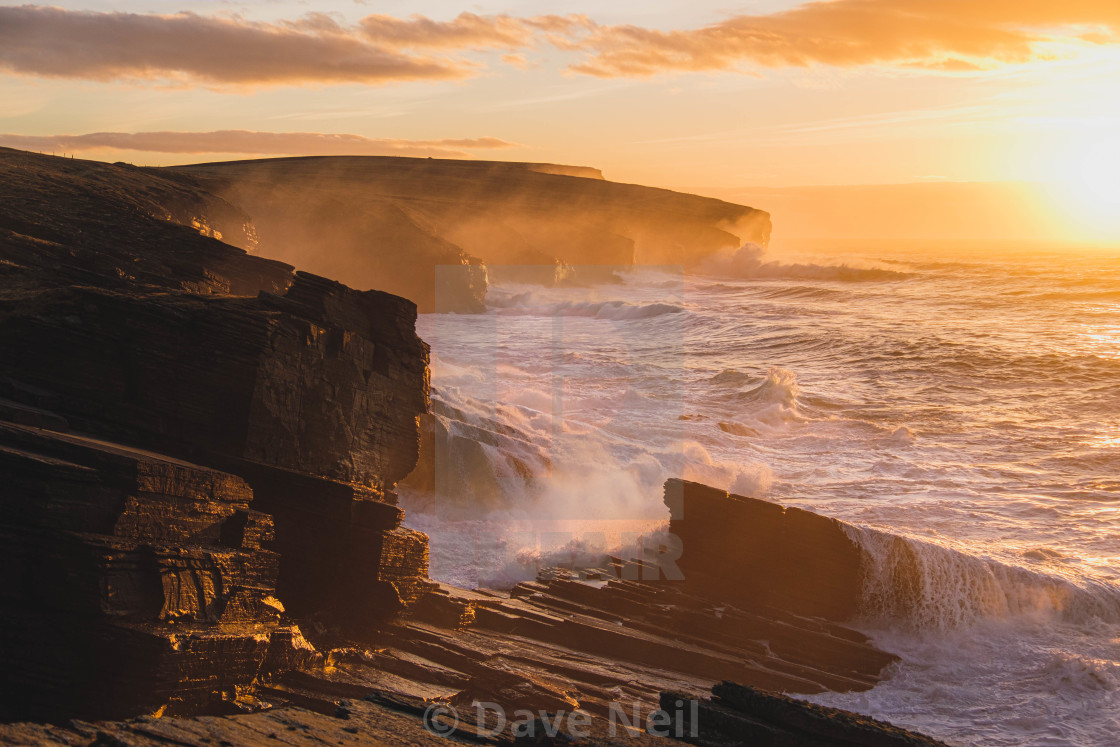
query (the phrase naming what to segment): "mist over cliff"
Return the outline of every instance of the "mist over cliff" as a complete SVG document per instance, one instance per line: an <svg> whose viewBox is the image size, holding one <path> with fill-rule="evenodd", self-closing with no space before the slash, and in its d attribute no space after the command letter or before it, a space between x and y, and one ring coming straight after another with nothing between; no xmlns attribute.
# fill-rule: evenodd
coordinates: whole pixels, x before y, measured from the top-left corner
<svg viewBox="0 0 1120 747"><path fill-rule="evenodd" d="M601 279L602 275L586 266L669 264L690 267L719 252L737 248L747 241L766 245L771 230L767 212L723 201L648 187L610 182L594 169L559 165L389 157L314 157L214 163L149 170L212 195L241 212L208 222L229 243L363 288L376 287L411 298L424 310L481 311L489 274L495 271L549 284Z"/></svg>

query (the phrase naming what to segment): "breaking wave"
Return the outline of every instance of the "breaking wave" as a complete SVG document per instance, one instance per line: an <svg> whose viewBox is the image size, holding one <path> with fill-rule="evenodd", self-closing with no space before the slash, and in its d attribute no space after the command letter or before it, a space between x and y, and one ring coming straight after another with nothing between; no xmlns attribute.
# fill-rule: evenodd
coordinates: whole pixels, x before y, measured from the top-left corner
<svg viewBox="0 0 1120 747"><path fill-rule="evenodd" d="M615 300L601 301L571 301L551 302L533 291L524 291L511 294L492 293L488 295L487 304L490 309L500 309L507 314L581 317L622 321L647 319L668 314L678 314L686 311L683 307L669 303L656 302L647 304L638 304Z"/></svg>
<svg viewBox="0 0 1120 747"><path fill-rule="evenodd" d="M974 624L982 620L1037 616L1052 616L1073 623L1107 622L1120 624L1120 587L1083 578L1074 580L984 557L934 543L866 527L844 524L844 529L863 552L864 568L862 614L870 619L896 621L918 630L949 630Z"/></svg>
<svg viewBox="0 0 1120 747"><path fill-rule="evenodd" d="M704 260L696 266L696 272L717 277L728 277L744 279L826 280L854 282L901 280L911 277L910 273L891 269L858 267L846 265L823 265L811 263L786 263L766 258L766 249L756 244L748 243L731 252L714 255ZM794 296L805 291L793 291Z"/></svg>

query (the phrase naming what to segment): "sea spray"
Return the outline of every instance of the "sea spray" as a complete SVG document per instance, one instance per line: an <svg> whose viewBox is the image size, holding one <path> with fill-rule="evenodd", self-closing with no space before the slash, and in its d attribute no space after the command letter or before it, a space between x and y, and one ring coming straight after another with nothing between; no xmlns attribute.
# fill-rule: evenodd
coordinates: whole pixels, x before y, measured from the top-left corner
<svg viewBox="0 0 1120 747"><path fill-rule="evenodd" d="M845 532L862 550L863 582L862 614L870 620L886 620L919 630L947 630L966 626L981 620L1039 616L1086 622L1092 619L1120 623L1120 588L1105 583L1084 581L1080 585L1071 580L968 553L932 542L866 527L844 524Z"/></svg>
<svg viewBox="0 0 1120 747"><path fill-rule="evenodd" d="M906 279L910 273L879 267L859 267L842 264L788 263L769 257L767 249L757 244L748 242L736 249L714 254L700 262L695 269L699 273L725 278L730 277L746 279L779 279L830 280L854 282L862 282Z"/></svg>

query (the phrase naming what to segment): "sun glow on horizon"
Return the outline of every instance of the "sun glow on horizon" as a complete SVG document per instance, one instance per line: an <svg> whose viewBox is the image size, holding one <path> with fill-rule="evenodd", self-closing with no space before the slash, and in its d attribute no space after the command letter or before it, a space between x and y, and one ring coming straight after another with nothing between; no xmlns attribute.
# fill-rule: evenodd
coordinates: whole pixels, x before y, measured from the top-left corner
<svg viewBox="0 0 1120 747"><path fill-rule="evenodd" d="M1120 98L1116 94L1116 82L1120 73L1120 53L1114 49L1098 49L1046 68L1040 64L1032 65L1027 85L1018 91L1018 96L1008 109L1004 128L1011 138L1022 138L1015 154L1028 178L1044 183L1045 197L1073 240L1109 243L1120 242ZM1003 168L1014 168L1016 164L1005 162Z"/></svg>
<svg viewBox="0 0 1120 747"><path fill-rule="evenodd" d="M1089 131L1081 142L1071 143L1060 150L1061 155L1054 167L1054 175L1049 184L1049 189L1062 212L1075 222L1075 230L1079 237L1091 240L1108 241L1120 241L1120 134L1102 134Z"/></svg>

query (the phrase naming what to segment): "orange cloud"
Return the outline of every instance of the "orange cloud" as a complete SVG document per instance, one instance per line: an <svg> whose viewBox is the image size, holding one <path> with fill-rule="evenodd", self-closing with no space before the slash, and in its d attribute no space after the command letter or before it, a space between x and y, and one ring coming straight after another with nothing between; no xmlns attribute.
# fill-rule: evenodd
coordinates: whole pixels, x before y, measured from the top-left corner
<svg viewBox="0 0 1120 747"><path fill-rule="evenodd" d="M515 143L492 137L467 139L414 140L369 138L357 135L290 132L286 133L229 130L209 132L188 132L94 133L79 135L58 135L38 136L0 134L0 145L27 150L59 152L81 152L105 149L170 153L222 153L252 155L389 155L448 158L470 156L466 151L518 147Z"/></svg>
<svg viewBox="0 0 1120 747"><path fill-rule="evenodd" d="M206 17L187 12L171 15L70 11L59 8L26 5L0 8L0 70L42 76L104 80L131 79L168 79L222 85L242 85L358 82L363 83L464 78L475 69L471 63L406 54L376 43L358 30L342 28L328 17L317 13L301 22L273 24L250 22L242 19Z"/></svg>
<svg viewBox="0 0 1120 747"><path fill-rule="evenodd" d="M486 17L464 12L450 22L438 22L416 14L405 20L385 15L370 15L360 21L361 28L370 39L386 47L473 49L516 49L532 44L533 28L525 21L505 15Z"/></svg>
<svg viewBox="0 0 1120 747"><path fill-rule="evenodd" d="M526 18L516 18L508 15L484 16L464 12L451 21L439 22L417 14L405 19L384 15L371 15L362 19L360 26L369 38L384 46L397 48L484 49L499 49L510 50L535 46L538 34L544 34L545 41L566 49L571 45L570 37L594 28L595 24L583 15L548 15Z"/></svg>
<svg viewBox="0 0 1120 747"><path fill-rule="evenodd" d="M1046 40L1083 38L1089 32L1096 42L1103 38L1115 44L1120 26L1120 3L1115 0L840 0L809 3L786 11L765 15L740 15L700 29L660 31L630 25L596 26L584 32L577 45L595 55L571 68L577 71L601 77L650 75L664 71L708 71L733 69L746 63L764 67L805 66L813 64L848 66L883 64L947 70L974 70L979 62L1022 62L1035 58L1035 44Z"/></svg>

